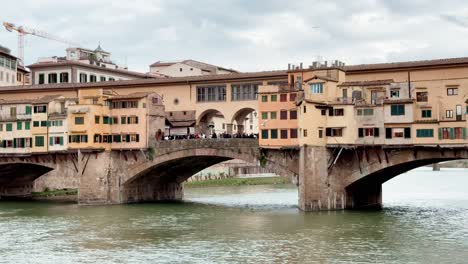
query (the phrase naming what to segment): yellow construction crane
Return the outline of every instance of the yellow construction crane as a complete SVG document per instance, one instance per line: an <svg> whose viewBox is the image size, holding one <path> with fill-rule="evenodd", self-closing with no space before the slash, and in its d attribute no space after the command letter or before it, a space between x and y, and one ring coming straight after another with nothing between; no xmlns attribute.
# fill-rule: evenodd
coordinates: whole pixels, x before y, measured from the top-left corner
<svg viewBox="0 0 468 264"><path fill-rule="evenodd" d="M3 27L10 32L17 31L18 33L18 55L17 55L20 59L22 64L24 61L24 40L26 35L33 35L47 39L53 40L67 44L71 46L81 47L79 46L81 45L66 40L62 38L55 36L43 31L26 27L27 26L19 26L9 22L3 22Z"/></svg>

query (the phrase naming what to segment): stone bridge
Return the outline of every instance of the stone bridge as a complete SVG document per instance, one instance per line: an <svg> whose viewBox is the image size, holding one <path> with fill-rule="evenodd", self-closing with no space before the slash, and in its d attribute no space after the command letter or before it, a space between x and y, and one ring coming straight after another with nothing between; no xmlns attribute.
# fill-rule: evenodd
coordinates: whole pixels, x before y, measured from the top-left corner
<svg viewBox="0 0 468 264"><path fill-rule="evenodd" d="M90 150L64 154L40 154L36 155L0 157L0 196L26 196L30 194L32 182L45 173L52 173L70 175L77 181L80 204L113 204L173 200L180 200L183 196L182 183L196 173L214 164L231 159L239 159L253 163L260 163L270 170L291 179L298 179L299 193L299 208L306 211L351 209L358 208L380 208L382 203L382 184L392 178L414 168L438 162L461 159L468 159L468 147L464 145L440 146L370 146L332 147L304 146L299 149L265 149L259 148L257 139L202 139L191 140L161 141L148 150L114 150L110 152Z"/></svg>
<svg viewBox="0 0 468 264"><path fill-rule="evenodd" d="M80 167L84 168L81 177L79 192L79 202L85 204L126 203L135 202L171 200L180 200L183 196L182 183L190 177L198 172L215 164L232 159L238 159L252 163L264 162L267 168L283 176L291 178L297 177L298 169L297 151L293 154L289 154L285 151L274 150L264 151L259 148L257 139L201 139L194 140L159 141L153 148L146 151L130 151L126 150L97 153L81 154Z"/></svg>

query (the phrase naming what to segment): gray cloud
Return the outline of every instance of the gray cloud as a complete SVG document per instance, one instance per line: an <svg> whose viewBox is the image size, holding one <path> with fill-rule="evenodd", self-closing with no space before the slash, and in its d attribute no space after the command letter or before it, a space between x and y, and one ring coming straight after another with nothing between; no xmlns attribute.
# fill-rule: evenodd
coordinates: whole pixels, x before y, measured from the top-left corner
<svg viewBox="0 0 468 264"><path fill-rule="evenodd" d="M92 0L68 1L44 0L19 0L2 4L2 16L4 20L39 28L79 43L86 47L93 48L100 42L121 63L127 61L131 70L148 71L148 65L155 61L192 58L245 71L284 69L288 62L311 62L318 54L328 59L340 59L348 63L363 63L465 56L468 40L459 37L466 34L468 2L455 0L440 1L368 0L344 1L309 0L288 2L276 0L267 1L235 0L230 1L208 0L193 1L185 0L136 0L132 1ZM66 45L29 36L26 48L26 63L33 63L39 57L64 54ZM16 35L0 29L0 42L16 51Z"/></svg>

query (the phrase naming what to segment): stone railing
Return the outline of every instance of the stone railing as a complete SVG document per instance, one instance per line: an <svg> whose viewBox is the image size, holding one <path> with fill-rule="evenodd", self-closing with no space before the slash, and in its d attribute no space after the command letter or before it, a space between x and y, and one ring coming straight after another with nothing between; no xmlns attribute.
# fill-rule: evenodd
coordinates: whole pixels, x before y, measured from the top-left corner
<svg viewBox="0 0 468 264"><path fill-rule="evenodd" d="M197 139L175 140L158 141L152 145L157 155L172 152L189 149L204 149L208 148L213 149L246 149L244 148L253 149L258 149L259 147L258 139L242 138L229 138L227 139L222 138L218 139Z"/></svg>

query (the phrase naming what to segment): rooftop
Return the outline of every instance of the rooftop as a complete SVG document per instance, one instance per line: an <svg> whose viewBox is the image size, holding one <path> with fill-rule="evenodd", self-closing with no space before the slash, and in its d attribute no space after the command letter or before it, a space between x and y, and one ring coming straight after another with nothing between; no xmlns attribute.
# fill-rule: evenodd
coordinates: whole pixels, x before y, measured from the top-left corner
<svg viewBox="0 0 468 264"><path fill-rule="evenodd" d="M425 60L413 61L399 62L385 63L367 64L353 65L345 66L344 70L348 72L368 71L377 70L388 70L404 68L427 67L456 65L459 64L468 64L468 57L460 57L458 58L449 58L441 59Z"/></svg>
<svg viewBox="0 0 468 264"><path fill-rule="evenodd" d="M170 66L174 64L181 63L210 72L211 72L215 69L219 69L227 71L234 73L238 72L238 71L231 69L229 69L219 66L198 61L190 59L185 60L169 62L158 61L150 65L150 67L161 67Z"/></svg>
<svg viewBox="0 0 468 264"><path fill-rule="evenodd" d="M376 86L389 85L395 81L392 79L384 79L386 80L381 80L363 81L344 82L338 85L339 86L345 86L349 87L354 86Z"/></svg>

